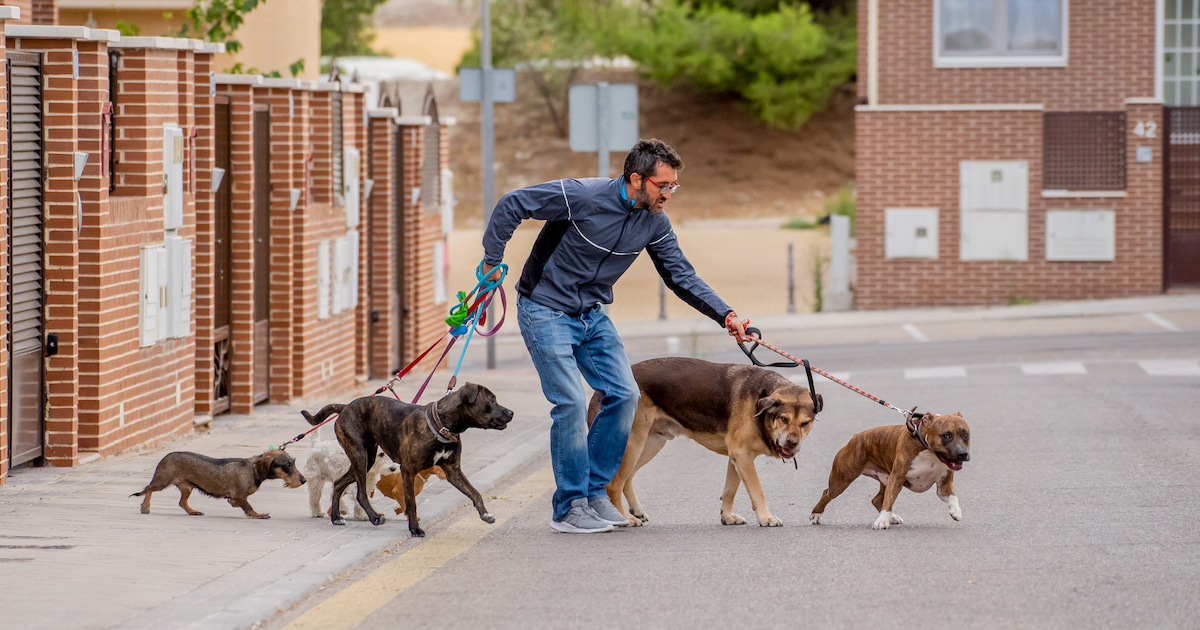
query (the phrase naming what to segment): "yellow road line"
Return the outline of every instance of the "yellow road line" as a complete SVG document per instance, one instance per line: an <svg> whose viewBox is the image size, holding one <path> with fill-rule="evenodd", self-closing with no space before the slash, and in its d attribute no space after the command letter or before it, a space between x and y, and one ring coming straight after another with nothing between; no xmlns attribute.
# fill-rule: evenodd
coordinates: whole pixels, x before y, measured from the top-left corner
<svg viewBox="0 0 1200 630"><path fill-rule="evenodd" d="M502 498L485 501L496 520L494 524L485 523L473 512L411 550L390 561L307 611L287 626L284 630L316 629L325 630L349 629L359 624L368 616L466 550L554 487L554 479L550 467L545 467L511 487Z"/></svg>

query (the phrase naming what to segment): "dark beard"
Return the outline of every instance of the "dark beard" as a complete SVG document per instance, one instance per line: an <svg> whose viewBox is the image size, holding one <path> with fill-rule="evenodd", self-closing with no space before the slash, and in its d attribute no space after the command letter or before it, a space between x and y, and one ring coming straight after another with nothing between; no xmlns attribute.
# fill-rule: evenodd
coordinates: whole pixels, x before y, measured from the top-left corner
<svg viewBox="0 0 1200 630"><path fill-rule="evenodd" d="M652 214L661 214L663 209L653 207L648 193L646 190L646 183L644 180L643 183L635 192L635 197L636 207L649 210Z"/></svg>

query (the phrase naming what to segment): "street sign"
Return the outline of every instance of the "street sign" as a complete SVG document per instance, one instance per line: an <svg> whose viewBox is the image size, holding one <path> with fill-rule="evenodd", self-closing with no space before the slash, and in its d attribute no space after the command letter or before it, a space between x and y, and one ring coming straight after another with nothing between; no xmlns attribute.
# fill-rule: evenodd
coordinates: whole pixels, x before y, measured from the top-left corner
<svg viewBox="0 0 1200 630"><path fill-rule="evenodd" d="M638 97L636 84L602 84L598 85L572 85L569 92L570 145L572 151L582 152L593 151L627 151L635 145L639 138L638 113ZM598 139L603 126L607 127L608 145L602 148ZM607 103L600 103L602 88L606 88L608 95ZM607 113L604 121L599 120L601 111Z"/></svg>
<svg viewBox="0 0 1200 630"><path fill-rule="evenodd" d="M462 67L460 71L460 102L478 102L482 101L483 90L482 85L482 69L475 67ZM515 102L515 85L516 81L515 68L492 68L493 84L493 102Z"/></svg>

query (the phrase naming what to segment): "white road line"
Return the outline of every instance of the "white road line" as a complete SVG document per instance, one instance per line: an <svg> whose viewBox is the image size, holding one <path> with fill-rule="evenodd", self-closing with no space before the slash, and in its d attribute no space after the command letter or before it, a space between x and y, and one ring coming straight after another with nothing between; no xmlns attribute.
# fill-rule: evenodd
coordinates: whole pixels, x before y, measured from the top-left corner
<svg viewBox="0 0 1200 630"><path fill-rule="evenodd" d="M1075 362L1068 361L1064 362L1048 362L1021 364L1020 368L1025 375L1050 375L1087 374L1087 370L1081 362Z"/></svg>
<svg viewBox="0 0 1200 630"><path fill-rule="evenodd" d="M1200 361L1191 360L1169 359L1163 360L1144 360L1136 362L1148 375L1155 376L1200 376Z"/></svg>
<svg viewBox="0 0 1200 630"><path fill-rule="evenodd" d="M928 337L913 324L905 324L900 327L918 342L927 342L929 341Z"/></svg>
<svg viewBox="0 0 1200 630"><path fill-rule="evenodd" d="M947 366L945 367L921 368L905 368L904 373L906 379L956 378L967 376L966 369L961 366Z"/></svg>
<svg viewBox="0 0 1200 630"><path fill-rule="evenodd" d="M1166 330L1173 332L1180 332L1181 330L1178 326L1155 313L1151 312L1145 312L1143 317Z"/></svg>

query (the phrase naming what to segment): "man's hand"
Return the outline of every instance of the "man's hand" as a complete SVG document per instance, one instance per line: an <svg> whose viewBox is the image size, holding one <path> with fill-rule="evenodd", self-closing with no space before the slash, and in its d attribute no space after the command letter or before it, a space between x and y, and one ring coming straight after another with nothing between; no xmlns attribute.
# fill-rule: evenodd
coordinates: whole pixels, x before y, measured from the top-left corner
<svg viewBox="0 0 1200 630"><path fill-rule="evenodd" d="M730 312L726 319L726 327L730 335L734 337L738 343L744 343L749 341L753 338L746 334L745 329L750 324L749 320L741 320L735 312Z"/></svg>
<svg viewBox="0 0 1200 630"><path fill-rule="evenodd" d="M484 277L489 281L495 282L500 280L500 272L488 273L497 268L483 261L482 266Z"/></svg>

